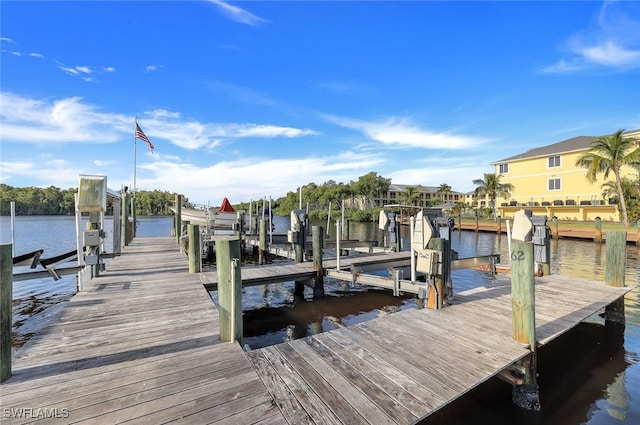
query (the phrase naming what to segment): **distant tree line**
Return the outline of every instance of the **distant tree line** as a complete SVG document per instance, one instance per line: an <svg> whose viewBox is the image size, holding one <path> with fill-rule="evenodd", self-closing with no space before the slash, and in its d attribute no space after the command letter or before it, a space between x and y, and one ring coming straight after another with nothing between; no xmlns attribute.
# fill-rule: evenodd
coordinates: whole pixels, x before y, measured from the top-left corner
<svg viewBox="0 0 640 425"><path fill-rule="evenodd" d="M15 215L73 215L75 211L75 202L74 197L77 192L77 188L62 189L52 186L46 188L32 187L17 188L4 184L0 184L0 215L10 215L10 203L15 201ZM175 199L176 194L158 190L148 191L138 190L136 194L136 214L141 215L165 215L170 213L168 206L172 204ZM113 212L113 200L108 196L106 214L110 216Z"/></svg>

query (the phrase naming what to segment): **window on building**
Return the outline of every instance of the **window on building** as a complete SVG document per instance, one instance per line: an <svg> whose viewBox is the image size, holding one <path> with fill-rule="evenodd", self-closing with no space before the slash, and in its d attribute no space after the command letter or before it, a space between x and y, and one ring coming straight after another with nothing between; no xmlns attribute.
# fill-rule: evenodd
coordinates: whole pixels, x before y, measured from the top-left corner
<svg viewBox="0 0 640 425"><path fill-rule="evenodd" d="M548 167L551 168L560 167L561 163L560 156L551 156L549 157L548 158Z"/></svg>
<svg viewBox="0 0 640 425"><path fill-rule="evenodd" d="M552 191L561 190L561 179L559 178L553 178L548 180L548 190Z"/></svg>
<svg viewBox="0 0 640 425"><path fill-rule="evenodd" d="M499 164L499 173L502 174L508 173L508 163L504 163L506 164Z"/></svg>

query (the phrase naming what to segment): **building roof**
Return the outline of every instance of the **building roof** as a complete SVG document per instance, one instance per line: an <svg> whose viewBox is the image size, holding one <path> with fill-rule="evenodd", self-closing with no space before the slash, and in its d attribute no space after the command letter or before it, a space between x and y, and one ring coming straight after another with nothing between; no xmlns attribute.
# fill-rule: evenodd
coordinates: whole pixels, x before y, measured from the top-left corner
<svg viewBox="0 0 640 425"><path fill-rule="evenodd" d="M584 150L590 148L591 142L596 139L596 137L588 136L578 136L573 138L542 147L531 149L523 153L512 156L492 163L495 164L518 160L563 153Z"/></svg>
<svg viewBox="0 0 640 425"><path fill-rule="evenodd" d="M589 149L593 140L597 139L597 137L589 136L578 136L566 140L545 146L532 149L520 154L515 155L492 163L492 165L517 160L526 159L563 153L579 151ZM630 130L623 133L625 136L632 135L640 132L640 130Z"/></svg>

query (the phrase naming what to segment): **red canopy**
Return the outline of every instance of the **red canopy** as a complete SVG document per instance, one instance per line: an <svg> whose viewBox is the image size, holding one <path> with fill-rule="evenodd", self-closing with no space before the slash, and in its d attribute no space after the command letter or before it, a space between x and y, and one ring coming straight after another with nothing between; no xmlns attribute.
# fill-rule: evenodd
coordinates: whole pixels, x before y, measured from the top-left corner
<svg viewBox="0 0 640 425"><path fill-rule="evenodd" d="M232 212L236 211L234 209L226 197L225 197L222 202L221 207L220 205L219 211L228 212Z"/></svg>

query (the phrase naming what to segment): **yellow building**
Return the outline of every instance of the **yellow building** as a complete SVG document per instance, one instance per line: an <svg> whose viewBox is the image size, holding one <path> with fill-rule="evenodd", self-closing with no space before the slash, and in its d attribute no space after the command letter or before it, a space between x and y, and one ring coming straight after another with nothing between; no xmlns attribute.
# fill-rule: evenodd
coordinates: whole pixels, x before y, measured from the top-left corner
<svg viewBox="0 0 640 425"><path fill-rule="evenodd" d="M604 220L619 221L619 214L615 199L603 199L601 184L606 182L601 173L594 184L586 180L586 169L576 165L576 159L591 148L591 143L597 137L579 136L567 140L530 150L492 163L495 168L495 173L501 175L501 183L511 183L514 187L508 199L497 199L498 213L503 217L511 217L519 208L531 209L535 215L546 215L550 218L555 216L562 220L592 220L598 217ZM629 166L622 169L622 176L637 178L638 171ZM640 137L640 130L626 131L622 137ZM610 172L607 181L614 180L614 176Z"/></svg>

